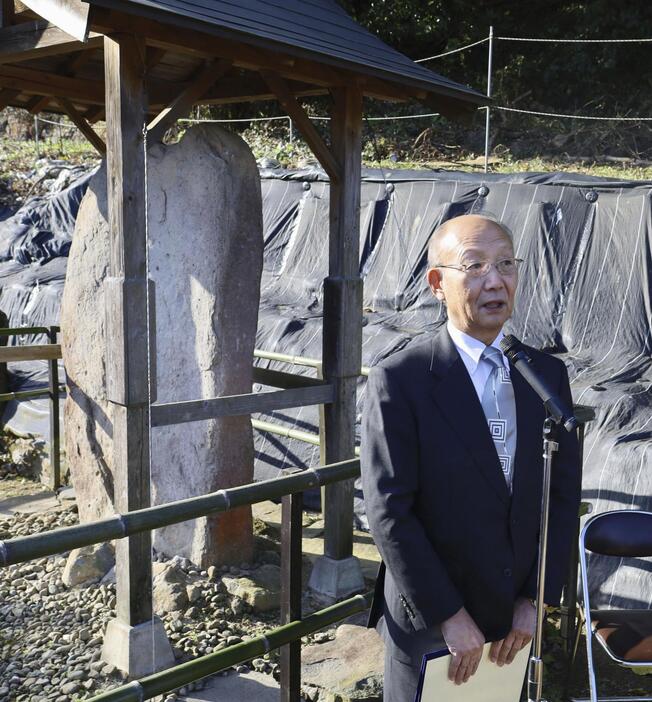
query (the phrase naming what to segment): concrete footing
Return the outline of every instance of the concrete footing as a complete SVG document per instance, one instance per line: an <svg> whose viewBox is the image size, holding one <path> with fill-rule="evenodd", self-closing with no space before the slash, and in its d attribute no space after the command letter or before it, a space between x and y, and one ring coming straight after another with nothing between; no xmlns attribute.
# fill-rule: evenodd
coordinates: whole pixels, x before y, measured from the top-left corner
<svg viewBox="0 0 652 702"><path fill-rule="evenodd" d="M341 599L365 590L365 584L359 559L354 556L339 560L333 559L327 556L320 556L314 563L309 582L309 586L315 593L323 598L335 600Z"/></svg>
<svg viewBox="0 0 652 702"><path fill-rule="evenodd" d="M131 678L139 678L172 666L175 660L171 645L167 638L163 623L158 617L133 627L117 619L110 620L106 629L102 651L102 660L114 666L125 673Z"/></svg>

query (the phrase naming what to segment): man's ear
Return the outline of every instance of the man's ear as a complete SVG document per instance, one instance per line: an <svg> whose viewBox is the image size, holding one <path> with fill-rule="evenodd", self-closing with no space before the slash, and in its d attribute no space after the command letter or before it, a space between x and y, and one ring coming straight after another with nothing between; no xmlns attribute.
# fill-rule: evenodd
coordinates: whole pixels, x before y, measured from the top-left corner
<svg viewBox="0 0 652 702"><path fill-rule="evenodd" d="M445 295L441 284L442 280L441 269L437 268L429 268L426 274L426 278L429 286L434 296L443 303L445 303Z"/></svg>

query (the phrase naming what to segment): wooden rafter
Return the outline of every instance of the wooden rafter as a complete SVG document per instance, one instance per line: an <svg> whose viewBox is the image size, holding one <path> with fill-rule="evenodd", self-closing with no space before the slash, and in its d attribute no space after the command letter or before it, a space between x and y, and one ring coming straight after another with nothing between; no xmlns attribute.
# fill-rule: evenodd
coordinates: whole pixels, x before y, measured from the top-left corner
<svg viewBox="0 0 652 702"><path fill-rule="evenodd" d="M195 103L200 99L213 84L231 68L231 61L220 59L207 62L201 70L195 75L194 79L172 103L158 114L148 125L148 134L150 138L158 141L162 140L165 133L179 118L187 114Z"/></svg>
<svg viewBox="0 0 652 702"><path fill-rule="evenodd" d="M80 51L72 55L67 57L60 67L59 74L73 78L77 72L90 58L92 51ZM46 109L51 102L52 98L48 96L44 96L35 101L31 101L26 107L31 114L38 114Z"/></svg>
<svg viewBox="0 0 652 702"><path fill-rule="evenodd" d="M47 96L35 96L25 105L25 109L32 114L37 115L45 109L49 105L51 98Z"/></svg>
<svg viewBox="0 0 652 702"><path fill-rule="evenodd" d="M288 113L295 123L302 135L330 178L331 182L337 182L340 178L340 167L331 151L317 131L306 112L299 104L286 83L279 75L273 72L262 70L261 74L283 107Z"/></svg>
<svg viewBox="0 0 652 702"><path fill-rule="evenodd" d="M94 106L89 108L88 108L84 114L84 118L91 124L103 119L105 115L105 110L103 106Z"/></svg>
<svg viewBox="0 0 652 702"><path fill-rule="evenodd" d="M91 30L102 32L131 32L145 36L148 46L153 46L200 58L224 58L232 60L234 66L256 71L262 68L273 70L283 76L304 81L312 85L329 86L346 84L348 74L334 70L315 61L301 59L268 50L251 47L235 41L223 38L217 39L213 36L176 26L172 26L144 18L125 15L118 12L98 7L94 7L91 19Z"/></svg>
<svg viewBox="0 0 652 702"><path fill-rule="evenodd" d="M18 66L0 66L0 87L12 88L27 93L43 96L57 97L61 95L71 99L94 103L104 103L104 85L98 81L68 77Z"/></svg>
<svg viewBox="0 0 652 702"><path fill-rule="evenodd" d="M40 21L32 21L0 29L0 64L20 62L39 57L69 53L74 50L98 48L102 43L102 36L96 33L91 34L87 42L83 43L75 39L54 25L42 20Z"/></svg>
<svg viewBox="0 0 652 702"><path fill-rule="evenodd" d="M58 98L57 101L61 107L75 125L98 152L103 157L106 153L106 144L102 139L93 129L83 115L81 115L69 100L62 98Z"/></svg>

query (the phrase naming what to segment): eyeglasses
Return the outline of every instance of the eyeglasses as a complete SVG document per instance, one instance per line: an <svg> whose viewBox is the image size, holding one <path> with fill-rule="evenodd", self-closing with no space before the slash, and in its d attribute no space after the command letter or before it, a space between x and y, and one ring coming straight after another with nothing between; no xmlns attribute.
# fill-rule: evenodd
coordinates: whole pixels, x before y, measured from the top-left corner
<svg viewBox="0 0 652 702"><path fill-rule="evenodd" d="M495 262L487 261L481 261L473 262L468 264L452 265L435 264L434 268L447 268L460 271L473 278L480 278L486 276L490 271L492 266L495 267L499 275L506 277L512 276L516 274L518 270L519 264L523 263L523 259L515 258L506 258Z"/></svg>

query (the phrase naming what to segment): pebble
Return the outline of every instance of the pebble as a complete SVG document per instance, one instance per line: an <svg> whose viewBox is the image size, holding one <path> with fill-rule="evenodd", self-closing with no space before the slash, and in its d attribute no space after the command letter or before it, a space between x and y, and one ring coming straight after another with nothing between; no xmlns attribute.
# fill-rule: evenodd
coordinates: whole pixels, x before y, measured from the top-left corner
<svg viewBox="0 0 652 702"><path fill-rule="evenodd" d="M115 584L111 582L96 583L83 588L65 588L61 581L67 553L0 570L0 619L3 637L0 647L0 702L68 702L72 699L88 699L100 691L123 685L125 680L121 672L101 659L103 635L115 605ZM212 566L204 570L197 569L186 559L176 559L178 566L192 575L193 581L188 588L189 600L194 604L184 611L165 614L162 618L178 663L237 644L277 625L273 620L256 621L234 614L232 597L226 593L220 578L223 572L240 573L241 568ZM78 520L76 508L72 507L60 511L38 515L17 514L11 517L0 517L0 539L21 536L76 524ZM254 659L253 669L268 673L278 668L279 651L273 651L265 658ZM206 683L200 681L185 687L185 692L202 689ZM175 702L178 696L169 693L162 702ZM250 666L238 665L236 671L247 672ZM236 600L236 613L241 604Z"/></svg>

